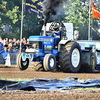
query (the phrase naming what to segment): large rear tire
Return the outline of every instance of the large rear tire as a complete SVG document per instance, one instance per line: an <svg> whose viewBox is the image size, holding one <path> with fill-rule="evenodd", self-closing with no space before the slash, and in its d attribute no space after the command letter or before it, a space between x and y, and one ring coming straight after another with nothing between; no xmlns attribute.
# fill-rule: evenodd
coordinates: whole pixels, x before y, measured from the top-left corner
<svg viewBox="0 0 100 100"><path fill-rule="evenodd" d="M41 62L32 62L33 67L35 71L43 71L44 70L43 65Z"/></svg>
<svg viewBox="0 0 100 100"><path fill-rule="evenodd" d="M51 54L46 54L48 55L45 55L43 62L43 64L45 71L53 71L55 69L56 65L56 60L55 56Z"/></svg>
<svg viewBox="0 0 100 100"><path fill-rule="evenodd" d="M62 45L60 50L59 57L59 63L60 67L63 72L78 72L81 66L81 56L82 54L81 49L78 43L74 42L70 42L65 45Z"/></svg>
<svg viewBox="0 0 100 100"><path fill-rule="evenodd" d="M22 59L22 53L19 53L17 57L17 67L21 70L26 70L28 67L29 63L29 59L27 58L24 62Z"/></svg>

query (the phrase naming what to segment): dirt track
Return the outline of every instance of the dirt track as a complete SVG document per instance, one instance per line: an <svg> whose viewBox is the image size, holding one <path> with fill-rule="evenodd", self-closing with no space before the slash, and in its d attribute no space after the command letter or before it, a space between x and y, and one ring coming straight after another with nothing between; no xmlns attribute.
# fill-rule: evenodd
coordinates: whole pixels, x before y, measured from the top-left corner
<svg viewBox="0 0 100 100"><path fill-rule="evenodd" d="M76 90L66 90L65 92L51 91L29 91L31 92L27 91L1 91L0 94L0 100L28 100L32 99L37 100L35 99L40 100L77 100L75 99L82 100L99 100L100 98L100 90L98 89L99 90L87 89L80 89ZM20 71L18 68L14 68L12 67L10 68L0 68L0 78L9 79L11 78L16 79L20 78L23 79L34 79L39 78L56 79L64 79L65 76L79 77L77 78L81 79L85 79L83 80L92 79L100 79L100 73L71 73L55 72L37 72L33 70L35 69L29 68L28 69L24 71Z"/></svg>

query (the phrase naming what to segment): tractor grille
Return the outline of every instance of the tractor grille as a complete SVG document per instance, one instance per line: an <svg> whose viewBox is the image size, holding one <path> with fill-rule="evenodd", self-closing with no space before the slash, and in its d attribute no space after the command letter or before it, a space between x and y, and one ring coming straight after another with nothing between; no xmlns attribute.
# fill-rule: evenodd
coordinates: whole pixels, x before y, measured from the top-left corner
<svg viewBox="0 0 100 100"><path fill-rule="evenodd" d="M42 42L30 42L30 48L38 49L42 49Z"/></svg>

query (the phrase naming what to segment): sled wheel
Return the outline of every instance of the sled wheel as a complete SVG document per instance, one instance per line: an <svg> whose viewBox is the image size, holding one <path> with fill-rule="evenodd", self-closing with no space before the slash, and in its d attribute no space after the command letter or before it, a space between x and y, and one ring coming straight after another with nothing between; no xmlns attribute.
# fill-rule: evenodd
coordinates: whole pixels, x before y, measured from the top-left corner
<svg viewBox="0 0 100 100"><path fill-rule="evenodd" d="M53 71L55 69L56 65L56 60L55 56L51 54L46 54L48 55L45 55L44 59L43 64L45 71Z"/></svg>

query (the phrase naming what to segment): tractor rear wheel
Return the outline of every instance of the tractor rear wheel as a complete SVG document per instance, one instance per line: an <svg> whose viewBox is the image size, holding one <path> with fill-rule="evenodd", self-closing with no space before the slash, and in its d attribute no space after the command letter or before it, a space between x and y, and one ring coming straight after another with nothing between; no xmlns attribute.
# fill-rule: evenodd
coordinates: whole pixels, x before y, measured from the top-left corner
<svg viewBox="0 0 100 100"><path fill-rule="evenodd" d="M55 69L56 65L56 59L54 55L50 54L46 54L43 61L43 64L45 71L53 71Z"/></svg>
<svg viewBox="0 0 100 100"><path fill-rule="evenodd" d="M60 50L59 57L59 63L60 67L63 72L78 72L81 66L81 56L82 54L81 49L78 43L74 42L70 42L65 45L62 45Z"/></svg>
<svg viewBox="0 0 100 100"><path fill-rule="evenodd" d="M44 70L43 66L41 62L32 62L33 67L35 71L43 71Z"/></svg>
<svg viewBox="0 0 100 100"><path fill-rule="evenodd" d="M22 59L22 53L19 53L17 57L17 67L21 70L26 70L28 67L29 63L29 59L27 58L24 62Z"/></svg>

